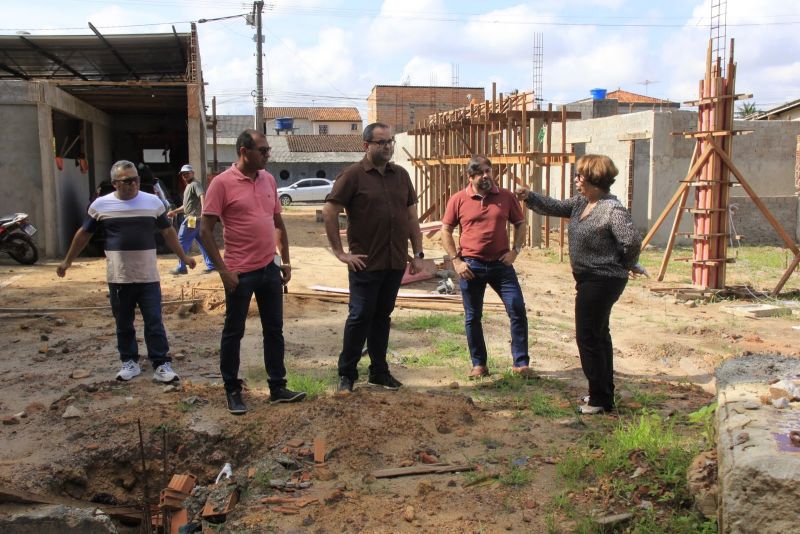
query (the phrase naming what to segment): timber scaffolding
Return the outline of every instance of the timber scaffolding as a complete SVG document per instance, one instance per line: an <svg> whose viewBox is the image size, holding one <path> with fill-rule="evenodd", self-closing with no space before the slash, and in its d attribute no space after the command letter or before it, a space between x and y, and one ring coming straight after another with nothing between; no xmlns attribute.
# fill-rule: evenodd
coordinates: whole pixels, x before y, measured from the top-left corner
<svg viewBox="0 0 800 534"><path fill-rule="evenodd" d="M663 280L677 235L684 235L693 241L693 255L689 258L678 258L674 261L691 261L693 285L701 290L725 290L726 266L735 259L727 257L728 242L732 237L729 224L729 209L730 187L742 186L795 258L771 294L777 295L800 262L800 251L794 241L775 218L732 161L732 136L752 133L752 130L733 130L734 101L753 97L749 94L735 94L736 65L733 60L735 40L731 39L727 67L723 76L721 57L712 58L712 39L708 43L705 78L700 81L700 99L684 104L698 106L698 131L674 132L688 139L696 139L696 144L687 174L672 197L643 240L642 249L647 245L673 208L677 205L675 217L657 279ZM683 212L692 212L694 219L693 232L680 234L678 230ZM694 205L686 207L690 189L694 189ZM731 180L731 173L737 180Z"/></svg>
<svg viewBox="0 0 800 534"><path fill-rule="evenodd" d="M408 132L414 139L414 154L406 153L415 168L414 185L418 193L420 222L442 219L449 196L466 186L465 168L473 155L485 155L491 160L495 179L500 186L513 191L518 184L538 192L551 193L551 167L560 168L560 193L562 200L569 189L567 167L575 163L575 154L566 147L566 120L580 118L580 112L553 111L551 103L546 111L537 108L533 92L508 95L497 94L494 82L492 88L492 99L453 110L433 114ZM529 224L526 243L531 246L540 246L542 242L542 217L525 209ZM562 122L559 152L552 151L551 127L554 122ZM550 247L550 218L544 217L544 247ZM562 218L559 224L559 241L563 260L565 224Z"/></svg>

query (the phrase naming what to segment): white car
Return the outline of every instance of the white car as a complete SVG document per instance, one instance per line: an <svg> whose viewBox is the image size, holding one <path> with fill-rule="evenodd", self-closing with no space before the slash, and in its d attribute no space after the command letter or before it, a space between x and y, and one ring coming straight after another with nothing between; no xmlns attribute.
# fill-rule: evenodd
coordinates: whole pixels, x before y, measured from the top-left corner
<svg viewBox="0 0 800 534"><path fill-rule="evenodd" d="M314 178L310 179L302 179L289 186L280 188L277 191L281 205L287 206L294 202L324 202L327 195L331 192L333 185L333 181L320 178Z"/></svg>

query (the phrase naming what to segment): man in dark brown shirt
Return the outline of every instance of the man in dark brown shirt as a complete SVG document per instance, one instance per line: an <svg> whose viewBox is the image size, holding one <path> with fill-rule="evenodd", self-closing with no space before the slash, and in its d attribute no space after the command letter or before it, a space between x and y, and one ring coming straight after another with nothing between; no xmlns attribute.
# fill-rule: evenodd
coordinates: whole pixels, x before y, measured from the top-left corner
<svg viewBox="0 0 800 534"><path fill-rule="evenodd" d="M386 358L390 325L390 318L408 259L408 241L411 240L413 253L410 272L415 273L422 268L422 240L416 209L416 194L406 169L390 162L394 151L394 140L389 125L374 123L366 127L363 134L365 156L362 161L344 169L337 179L323 209L326 233L333 252L349 268L349 312L343 333L343 347L338 364L339 383L336 393L349 394L358 376L357 367L366 341L371 362L369 369L369 384L395 390L403 385L390 374ZM348 217L347 233L349 252L344 251L339 233L338 215L344 208Z"/></svg>

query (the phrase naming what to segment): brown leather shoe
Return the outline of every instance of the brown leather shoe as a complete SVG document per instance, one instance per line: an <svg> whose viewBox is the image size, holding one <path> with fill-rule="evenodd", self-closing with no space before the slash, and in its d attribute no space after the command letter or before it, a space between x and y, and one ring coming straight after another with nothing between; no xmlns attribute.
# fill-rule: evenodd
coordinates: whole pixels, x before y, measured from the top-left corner
<svg viewBox="0 0 800 534"><path fill-rule="evenodd" d="M489 376L490 372L486 366L479 365L473 367L469 373L469 379L473 380L476 379Z"/></svg>
<svg viewBox="0 0 800 534"><path fill-rule="evenodd" d="M516 375L524 378L531 379L537 379L541 377L532 369L528 366L521 366L519 367L512 367L512 372Z"/></svg>

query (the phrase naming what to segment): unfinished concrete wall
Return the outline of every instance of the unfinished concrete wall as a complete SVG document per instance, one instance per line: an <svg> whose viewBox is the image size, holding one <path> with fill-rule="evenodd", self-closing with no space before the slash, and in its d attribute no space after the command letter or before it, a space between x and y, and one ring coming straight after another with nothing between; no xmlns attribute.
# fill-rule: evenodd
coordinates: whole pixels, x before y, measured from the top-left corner
<svg viewBox="0 0 800 534"><path fill-rule="evenodd" d="M781 246L786 246L758 208L749 197L731 198L732 224L733 222L732 233L742 236L742 244L757 244ZM798 196L782 196L780 197L760 197L771 213L779 222L784 221L783 225L791 237L800 243L800 230L797 226L798 214Z"/></svg>
<svg viewBox="0 0 800 534"><path fill-rule="evenodd" d="M627 198L628 143L620 140L632 137L644 140L649 139L650 150L648 168L643 168L639 143L643 141L637 141L634 172L634 202L632 213L634 224L643 232L649 230L679 186L679 181L684 179L688 170L695 141L672 133L697 129L697 112L676 110L671 111L651 111L580 121L570 121L567 126L567 142L576 145L577 152L607 154L618 166L620 174L611 191L623 201ZM748 135L734 137L733 160L748 182L760 197L788 197L794 194L793 177L797 136L800 132L800 123L787 121L735 121L736 129L756 130ZM791 202L775 203L777 219L791 235L798 235L797 212L790 207ZM753 223L743 222L743 228L752 228L753 236L746 241L751 244L758 244L762 238L774 242L767 234L773 230L767 224L766 231L758 225L758 219L754 217ZM674 220L674 209L655 235L651 243L660 247L666 243ZM678 232L691 232L693 222L690 214L684 212ZM733 187L732 197L747 196L741 187ZM553 126L553 139L560 139L560 125ZM679 238L678 244L690 243L686 238ZM687 205L694 202L691 196Z"/></svg>
<svg viewBox="0 0 800 534"><path fill-rule="evenodd" d="M35 104L14 103L6 104L10 99L5 87L0 84L0 215L17 212L25 212L30 215L32 223L40 230L44 228L44 218L42 196L42 180L40 164L40 151L37 118L37 108ZM34 238L41 246L41 234Z"/></svg>

